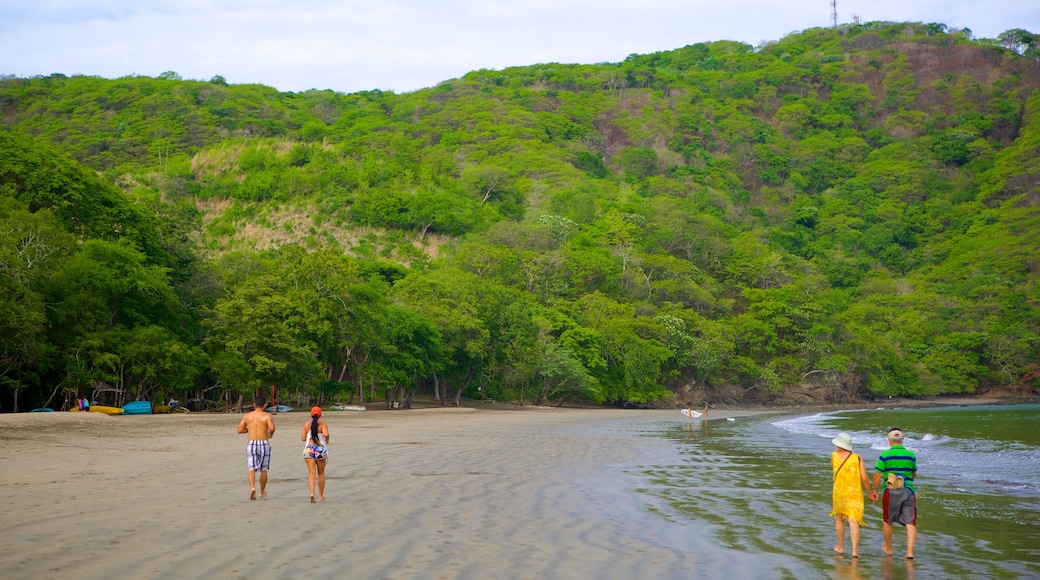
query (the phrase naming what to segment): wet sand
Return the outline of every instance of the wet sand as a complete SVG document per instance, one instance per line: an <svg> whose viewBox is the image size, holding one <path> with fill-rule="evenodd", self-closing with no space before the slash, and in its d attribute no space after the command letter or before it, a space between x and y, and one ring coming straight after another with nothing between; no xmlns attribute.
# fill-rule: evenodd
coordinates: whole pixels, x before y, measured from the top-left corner
<svg viewBox="0 0 1040 580"><path fill-rule="evenodd" d="M639 421L679 420L678 411L539 409L505 410L433 409L402 411L326 412L331 434L326 501L310 505L300 432L308 418L303 413L278 414L267 498L250 502L246 479L245 436L235 433L239 415L197 414L117 417L74 413L0 414L0 569L4 578L288 578L603 578L788 577L798 563L781 556L735 552L716 545L702 522L685 520L656 507L638 489L641 463L672 449L666 441L637 435ZM741 412L712 412L713 421Z"/></svg>

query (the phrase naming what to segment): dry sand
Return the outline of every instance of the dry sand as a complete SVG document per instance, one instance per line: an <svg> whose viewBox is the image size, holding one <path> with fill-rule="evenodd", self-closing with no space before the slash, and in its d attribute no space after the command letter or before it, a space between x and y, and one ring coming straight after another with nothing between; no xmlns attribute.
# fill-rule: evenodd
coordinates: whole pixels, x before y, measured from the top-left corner
<svg viewBox="0 0 1040 580"><path fill-rule="evenodd" d="M300 434L308 416L300 413L278 414L267 498L250 502L246 479L245 436L235 433L239 415L199 414L111 417L95 413L43 413L0 416L0 578L606 578L773 577L791 561L779 557L732 552L714 545L703 522L679 520L650 505L638 490L641 463L671 448L663 439L633 435L640 421L681 420L677 412L550 409L501 410L432 409L371 412L326 412L331 438L326 501L310 505Z"/></svg>

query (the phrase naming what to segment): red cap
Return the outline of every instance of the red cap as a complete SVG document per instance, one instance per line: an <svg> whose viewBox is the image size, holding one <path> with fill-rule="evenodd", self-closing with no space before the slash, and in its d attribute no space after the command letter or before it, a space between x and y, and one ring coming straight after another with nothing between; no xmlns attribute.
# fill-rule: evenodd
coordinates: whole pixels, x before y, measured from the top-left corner
<svg viewBox="0 0 1040 580"><path fill-rule="evenodd" d="M311 410L311 416L321 416L322 412L320 407L318 406L314 406Z"/></svg>

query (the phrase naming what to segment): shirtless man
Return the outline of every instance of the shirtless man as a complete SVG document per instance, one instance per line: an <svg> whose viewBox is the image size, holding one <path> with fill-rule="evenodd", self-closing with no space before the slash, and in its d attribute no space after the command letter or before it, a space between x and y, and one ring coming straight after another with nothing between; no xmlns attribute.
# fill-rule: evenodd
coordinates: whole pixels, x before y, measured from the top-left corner
<svg viewBox="0 0 1040 580"><path fill-rule="evenodd" d="M250 500L255 500L257 496L255 481L256 471L260 471L260 498L265 497L271 451L269 439L275 432L275 425L270 414L265 411L266 399L261 395L254 398L254 410L244 415L238 426L237 433L248 433L249 440L247 446L248 480L251 489Z"/></svg>

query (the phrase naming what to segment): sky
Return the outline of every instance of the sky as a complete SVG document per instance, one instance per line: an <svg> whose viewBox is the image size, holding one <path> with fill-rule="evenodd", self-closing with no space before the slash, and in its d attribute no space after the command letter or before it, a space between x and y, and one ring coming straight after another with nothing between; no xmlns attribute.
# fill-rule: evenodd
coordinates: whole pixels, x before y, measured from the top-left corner
<svg viewBox="0 0 1040 580"><path fill-rule="evenodd" d="M430 87L473 71L553 62L586 64L623 61L627 55L671 50L699 42L734 40L757 46L804 29L831 26L831 0L345 0L0 0L0 75L31 76L57 73L115 78L132 75L155 76L171 70L185 79L208 80L219 74L232 84L257 83L292 92L329 89L345 93L377 89L402 93ZM952 28L970 28L976 38L994 38L1007 29L1021 28L1040 35L1040 0L837 0L838 23L851 23L854 13L863 22L878 21L942 23Z"/></svg>

